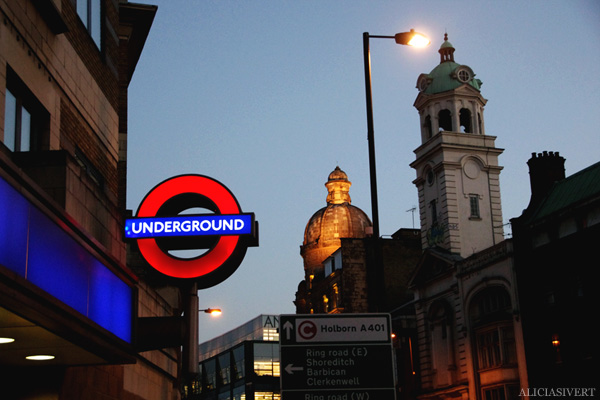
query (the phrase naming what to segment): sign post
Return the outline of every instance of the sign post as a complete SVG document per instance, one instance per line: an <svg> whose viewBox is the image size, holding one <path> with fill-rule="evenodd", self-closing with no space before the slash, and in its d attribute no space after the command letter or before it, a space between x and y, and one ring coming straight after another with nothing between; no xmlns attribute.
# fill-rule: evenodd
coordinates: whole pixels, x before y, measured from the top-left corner
<svg viewBox="0 0 600 400"><path fill-rule="evenodd" d="M283 400L396 400L395 379L395 368L391 341L390 318L389 314L332 314L312 315L280 315L280 341L281 387Z"/></svg>

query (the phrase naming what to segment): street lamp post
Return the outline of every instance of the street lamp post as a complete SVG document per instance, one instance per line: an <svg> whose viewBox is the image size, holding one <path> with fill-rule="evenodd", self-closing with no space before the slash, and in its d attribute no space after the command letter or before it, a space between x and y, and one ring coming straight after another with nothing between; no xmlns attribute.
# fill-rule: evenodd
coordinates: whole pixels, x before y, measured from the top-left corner
<svg viewBox="0 0 600 400"><path fill-rule="evenodd" d="M370 184L371 188L372 223L373 223L372 243L373 259L371 268L372 272L371 278L369 278L373 302L369 307L371 311L384 311L386 307L385 301L384 278L384 271L381 248L380 237L376 171L374 132L371 78L371 68L369 38L374 38L395 39L397 44L423 47L429 44L429 39L411 29L410 32L399 33L393 36L371 35L367 32L363 32L363 43L366 97L367 123L368 130L367 135L369 150Z"/></svg>
<svg viewBox="0 0 600 400"><path fill-rule="evenodd" d="M371 75L370 49L369 38L376 38L395 39L397 44L419 47L423 47L431 43L425 36L411 29L410 32L399 33L393 36L371 35L367 32L363 33L364 68L365 72L366 105L367 117L367 127L368 129L367 136L369 148L369 159L372 213L373 233L373 238L379 238L380 234L379 227L379 218L376 175L375 148L374 137L373 109L372 102Z"/></svg>

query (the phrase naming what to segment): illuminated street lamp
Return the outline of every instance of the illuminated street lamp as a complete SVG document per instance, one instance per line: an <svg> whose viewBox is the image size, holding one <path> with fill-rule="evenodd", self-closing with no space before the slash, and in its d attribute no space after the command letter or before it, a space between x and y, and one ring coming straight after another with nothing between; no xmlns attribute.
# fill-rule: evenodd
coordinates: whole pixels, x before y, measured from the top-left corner
<svg viewBox="0 0 600 400"><path fill-rule="evenodd" d="M217 308L209 308L205 309L198 310L200 311L209 314L214 317L219 316L222 314L222 310Z"/></svg>
<svg viewBox="0 0 600 400"><path fill-rule="evenodd" d="M373 120L372 93L371 86L371 68L369 38L376 38L395 39L397 44L418 47L425 47L431 42L427 37L411 29L410 32L397 33L396 35L392 36L371 35L367 32L363 33L364 66L365 72L366 102L368 130L369 154L370 175L371 187L371 197L373 232L373 238L379 238L380 234L379 229L379 222L377 192L376 173L375 152Z"/></svg>

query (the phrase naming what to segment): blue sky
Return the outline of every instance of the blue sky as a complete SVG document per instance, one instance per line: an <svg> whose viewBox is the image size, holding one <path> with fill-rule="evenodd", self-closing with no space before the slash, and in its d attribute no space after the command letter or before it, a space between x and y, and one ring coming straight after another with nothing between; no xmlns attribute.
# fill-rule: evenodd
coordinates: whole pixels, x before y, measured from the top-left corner
<svg viewBox="0 0 600 400"><path fill-rule="evenodd" d="M414 49L381 39L371 39L372 75L381 233L388 236L400 228L413 228L411 208L418 205L414 170L408 167L420 142L419 118L413 103L418 93L415 87L418 74L430 72L439 62L438 49L447 31L458 63L470 66L483 82L482 94L488 101L484 114L486 134L497 136L496 145L506 151L500 156L502 205L505 222L519 215L528 204L530 191L527 162L532 152L557 151L566 158L567 176L600 160L600 2L593 0L465 1L273 0L147 0L159 9L129 89L128 208L136 210L144 195L161 180L184 173L204 174L221 181L235 194L244 212L254 212L260 224L260 248L250 248L242 265L225 283L199 292L200 307L221 307L225 313L218 319L201 316L200 342L234 328L260 314L295 313L293 302L298 283L303 279L303 263L299 254L304 228L312 214L326 204L325 180L337 164L350 176L352 204L371 214L362 45L362 34L391 35L413 28L428 35L433 42L427 49Z"/></svg>

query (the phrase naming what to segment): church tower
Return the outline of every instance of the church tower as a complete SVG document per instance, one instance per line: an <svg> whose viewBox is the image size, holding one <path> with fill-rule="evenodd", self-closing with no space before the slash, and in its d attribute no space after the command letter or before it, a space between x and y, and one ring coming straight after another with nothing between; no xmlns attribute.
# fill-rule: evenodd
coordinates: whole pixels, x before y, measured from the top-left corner
<svg viewBox="0 0 600 400"><path fill-rule="evenodd" d="M483 111L487 101L480 93L481 82L470 67L456 63L454 59L454 49L446 34L439 50L441 63L428 74L421 74L417 81L418 95L414 104L420 115L421 135L421 144L415 151L416 159L411 165L416 171L416 178L413 183L418 187L422 245L424 249L438 247L465 257L503 241L503 225L500 196L499 174L502 168L498 164L498 157L504 150L495 147L495 136L486 136Z"/></svg>

